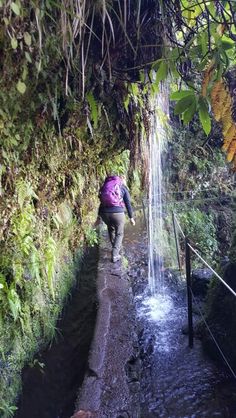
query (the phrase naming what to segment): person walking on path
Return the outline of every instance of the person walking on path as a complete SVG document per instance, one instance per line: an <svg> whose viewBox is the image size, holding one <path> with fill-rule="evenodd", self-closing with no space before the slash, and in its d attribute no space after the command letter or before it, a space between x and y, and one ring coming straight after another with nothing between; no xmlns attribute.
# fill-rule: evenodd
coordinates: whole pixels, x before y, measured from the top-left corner
<svg viewBox="0 0 236 418"><path fill-rule="evenodd" d="M125 184L125 178L117 176L108 176L100 190L99 197L101 202L99 208L98 215L105 223L107 225L109 237L112 247L112 262L118 262L121 258L120 252L124 235L125 215L125 209L126 207L131 224L135 226L135 221L133 217L133 212L130 200L130 195L128 190Z"/></svg>

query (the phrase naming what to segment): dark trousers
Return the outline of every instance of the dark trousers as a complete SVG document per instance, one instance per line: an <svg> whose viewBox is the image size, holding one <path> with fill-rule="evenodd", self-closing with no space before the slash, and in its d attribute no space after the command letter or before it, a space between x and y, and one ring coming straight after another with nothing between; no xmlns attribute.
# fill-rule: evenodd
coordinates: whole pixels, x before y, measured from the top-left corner
<svg viewBox="0 0 236 418"><path fill-rule="evenodd" d="M116 258L119 254L122 244L122 242L124 234L125 214L121 212L122 213L102 213L101 216L106 225L107 225L110 241L112 245L112 256Z"/></svg>

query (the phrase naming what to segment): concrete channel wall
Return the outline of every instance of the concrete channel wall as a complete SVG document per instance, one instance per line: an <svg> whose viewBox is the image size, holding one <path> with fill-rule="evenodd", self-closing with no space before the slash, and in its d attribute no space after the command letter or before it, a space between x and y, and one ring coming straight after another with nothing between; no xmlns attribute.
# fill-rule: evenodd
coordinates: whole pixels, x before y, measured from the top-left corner
<svg viewBox="0 0 236 418"><path fill-rule="evenodd" d="M103 237L100 249L97 284L98 310L94 336L90 352L88 366L88 370L81 389L78 396L74 418L137 418L140 416L139 411L139 393L140 389L139 378L139 367L137 338L135 330L135 319L131 287L126 273L121 262L113 263L110 260L110 248Z"/></svg>

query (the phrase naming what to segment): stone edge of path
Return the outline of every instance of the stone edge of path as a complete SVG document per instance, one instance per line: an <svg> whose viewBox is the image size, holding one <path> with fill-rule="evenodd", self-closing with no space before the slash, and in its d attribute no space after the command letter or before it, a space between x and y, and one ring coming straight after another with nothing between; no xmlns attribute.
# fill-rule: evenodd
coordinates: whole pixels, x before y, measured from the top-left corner
<svg viewBox="0 0 236 418"><path fill-rule="evenodd" d="M110 262L110 249L103 235L100 242L97 284L98 309L94 335L89 355L88 368L82 387L79 391L73 418L91 418L96 417L107 418L139 418L139 394L140 390L139 377L139 368L138 345L135 327L135 315L131 287L121 262L115 263Z"/></svg>

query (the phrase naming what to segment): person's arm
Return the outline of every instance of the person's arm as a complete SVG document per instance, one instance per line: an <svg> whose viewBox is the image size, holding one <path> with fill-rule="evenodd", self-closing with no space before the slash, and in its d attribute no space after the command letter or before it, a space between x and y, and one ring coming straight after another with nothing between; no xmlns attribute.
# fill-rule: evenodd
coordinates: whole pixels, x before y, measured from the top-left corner
<svg viewBox="0 0 236 418"><path fill-rule="evenodd" d="M133 217L133 212L130 200L130 195L128 190L124 185L123 187L124 193L123 198L128 214L129 218L132 225L135 225L135 221Z"/></svg>

